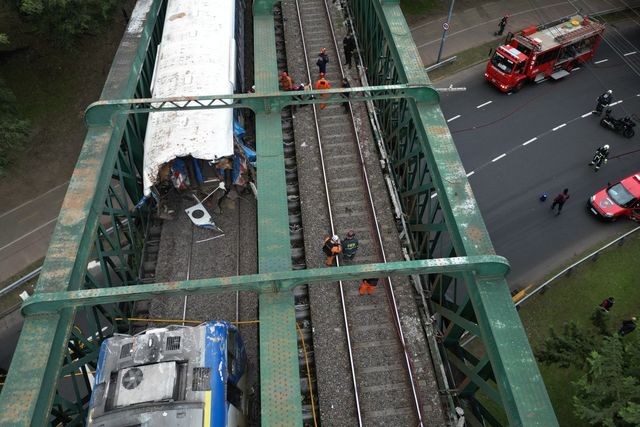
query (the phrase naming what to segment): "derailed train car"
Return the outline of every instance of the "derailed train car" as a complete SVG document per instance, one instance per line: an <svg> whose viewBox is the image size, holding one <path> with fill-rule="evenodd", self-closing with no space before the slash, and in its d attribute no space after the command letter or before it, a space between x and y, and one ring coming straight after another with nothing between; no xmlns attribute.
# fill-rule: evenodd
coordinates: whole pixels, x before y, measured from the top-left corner
<svg viewBox="0 0 640 427"><path fill-rule="evenodd" d="M200 427L245 426L247 413L246 358L244 344L236 327L225 321L213 321L194 327L172 326L147 330L135 336L117 335L104 341L101 347L86 426L105 427L127 426L170 427Z"/></svg>
<svg viewBox="0 0 640 427"><path fill-rule="evenodd" d="M255 164L255 152L243 142L244 131L239 122L241 118L230 108L223 109L155 112L149 114L144 146L143 190L146 199L152 197L158 202L159 214L167 213L167 208L161 208L168 192L173 188L180 190L192 189L215 181L225 182L227 191L231 184L245 185L252 181ZM152 98L215 95L234 93L238 79L243 79L243 61L237 57L237 35L244 11L244 2L240 0L168 0L164 27L151 86Z"/></svg>

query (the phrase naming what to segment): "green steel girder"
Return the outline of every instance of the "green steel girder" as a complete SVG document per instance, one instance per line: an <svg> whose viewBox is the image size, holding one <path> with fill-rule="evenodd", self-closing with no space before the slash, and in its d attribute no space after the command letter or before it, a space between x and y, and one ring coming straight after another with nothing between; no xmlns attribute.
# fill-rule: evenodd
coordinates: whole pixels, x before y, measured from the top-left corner
<svg viewBox="0 0 640 427"><path fill-rule="evenodd" d="M348 94L350 102L362 102L385 99L410 98L420 102L435 104L439 103L439 96L436 90L429 85L417 85L397 84L364 87L338 88L326 90L294 91L275 91L262 93L256 84L256 94L232 94L201 96L109 100L102 100L94 102L85 110L85 123L89 126L109 126L118 115L185 110L217 109L230 108L247 108L257 113L279 113L285 106L327 103L341 103L345 102L343 94ZM301 96L314 97L301 100Z"/></svg>
<svg viewBox="0 0 640 427"><path fill-rule="evenodd" d="M115 164L122 146L122 136L129 121L124 117L118 120L113 127L95 127L89 129L65 198L38 283L35 294L79 289L85 282L86 269L92 248L97 245L95 240L101 213L106 202ZM49 422L62 365L68 353L67 346L76 313L75 309L64 309L58 312L26 317L0 400L1 426L43 426ZM148 18L139 29L125 34L101 97L105 99L133 97L136 92L140 92L138 75L141 69L149 69L149 54L155 55L156 49L148 47L159 40L156 19L161 21L164 11L160 1L152 3L138 3L135 8L149 6Z"/></svg>
<svg viewBox="0 0 640 427"><path fill-rule="evenodd" d="M189 294L240 291L287 292L300 284L329 283L341 280L353 280L373 276L382 276L421 274L441 274L448 275L456 273L469 272L480 278L504 277L509 272L509 264L505 258L495 255L468 257L432 259L347 266L329 269L325 268L298 270L279 270L269 273L218 278L204 279L142 285L136 285L35 294L23 303L22 312L26 315L49 313L68 308L149 299L159 296L171 296L175 294ZM452 313L452 319L457 315Z"/></svg>
<svg viewBox="0 0 640 427"><path fill-rule="evenodd" d="M381 121L391 167L400 195L402 205L410 222L430 221L446 225L448 233L432 232L430 228L410 230L414 250L423 250L427 241L433 242L427 256L450 253L454 256L465 256L495 253L444 118L438 107L407 99L398 101L376 100L376 106L383 116ZM557 425L553 410L518 316L513 305L504 279L489 280L466 273L457 282L464 283L469 296L470 306L457 307L452 326L446 331L457 344L463 327L476 322L496 380L499 399L511 425ZM352 0L350 5L355 15L354 23L363 50L370 84L430 84L408 27L396 2L373 0ZM405 157L416 150L424 152L422 164L408 166ZM481 387L483 380L473 373L460 369ZM418 181L425 195L403 194L414 190ZM438 197L432 199L432 191L437 192ZM404 130L407 126L416 130Z"/></svg>

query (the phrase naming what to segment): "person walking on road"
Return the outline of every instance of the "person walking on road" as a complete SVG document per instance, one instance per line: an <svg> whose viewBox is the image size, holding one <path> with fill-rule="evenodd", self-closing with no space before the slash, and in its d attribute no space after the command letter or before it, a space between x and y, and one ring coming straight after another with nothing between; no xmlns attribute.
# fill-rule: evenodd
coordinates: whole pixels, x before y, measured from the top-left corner
<svg viewBox="0 0 640 427"><path fill-rule="evenodd" d="M315 90L326 90L331 89L331 86L329 82L325 77L325 73L320 73L320 77L317 81L315 85ZM326 104L321 102L320 107L321 110L325 108ZM329 96L325 94L321 94L320 97L322 98L326 98Z"/></svg>
<svg viewBox="0 0 640 427"><path fill-rule="evenodd" d="M551 210L554 210L555 206L558 206L558 210L556 214L556 216L560 214L564 204L570 196L569 195L569 191L566 187L561 194L560 192L556 197L555 197L551 206Z"/></svg>
<svg viewBox="0 0 640 427"><path fill-rule="evenodd" d="M319 75L326 74L326 69L327 65L329 62L329 58L327 53L326 52L326 48L321 48L316 64L318 65L319 69Z"/></svg>
<svg viewBox="0 0 640 427"><path fill-rule="evenodd" d="M508 21L509 16L508 15L504 15L500 21L498 25L499 25L499 27L498 31L493 34L496 36L501 36L503 33Z"/></svg>
<svg viewBox="0 0 640 427"><path fill-rule="evenodd" d="M325 236L322 249L325 255L327 256L326 263L327 266L333 266L334 262L336 256L342 252L342 248L339 237L336 235L331 236Z"/></svg>
<svg viewBox="0 0 640 427"><path fill-rule="evenodd" d="M355 237L355 233L352 229L347 233L346 237L342 239L342 255L344 259L351 260L353 259L358 249L359 245L358 239Z"/></svg>
<svg viewBox="0 0 640 427"><path fill-rule="evenodd" d="M366 278L365 280L364 278L359 289L359 294L364 296L366 292L369 295L373 294L375 290L378 283L379 279L375 278Z"/></svg>
<svg viewBox="0 0 640 427"><path fill-rule="evenodd" d="M597 102L596 109L592 111L592 113L600 116L601 115L603 110L612 103L613 99L612 90L609 89L597 98Z"/></svg>
<svg viewBox="0 0 640 427"><path fill-rule="evenodd" d="M355 52L356 46L355 39L352 33L348 33L343 40L343 46L345 57L345 62L351 70L352 64L352 57L354 50Z"/></svg>
<svg viewBox="0 0 640 427"><path fill-rule="evenodd" d="M601 147L598 147L591 162L590 161L589 166L595 166L595 173L599 170L602 165L607 163L609 152L609 145L605 145Z"/></svg>
<svg viewBox="0 0 640 427"><path fill-rule="evenodd" d="M349 88L351 87L349 82L347 78L343 78L342 81L342 88ZM345 113L349 113L349 102L343 102L342 105L345 111ZM350 93L342 93L341 96L345 98L347 101L350 97Z"/></svg>
<svg viewBox="0 0 640 427"><path fill-rule="evenodd" d="M602 301L599 306L602 309L608 313L613 306L615 301L614 297L608 297L608 298Z"/></svg>
<svg viewBox="0 0 640 427"><path fill-rule="evenodd" d="M626 335L632 332L636 329L636 317L632 317L631 319L622 321L622 324L618 331L618 335L622 336Z"/></svg>
<svg viewBox="0 0 640 427"><path fill-rule="evenodd" d="M280 76L279 79L281 90L286 91L290 91L292 88L292 80L290 76L288 75L286 71L283 71Z"/></svg>

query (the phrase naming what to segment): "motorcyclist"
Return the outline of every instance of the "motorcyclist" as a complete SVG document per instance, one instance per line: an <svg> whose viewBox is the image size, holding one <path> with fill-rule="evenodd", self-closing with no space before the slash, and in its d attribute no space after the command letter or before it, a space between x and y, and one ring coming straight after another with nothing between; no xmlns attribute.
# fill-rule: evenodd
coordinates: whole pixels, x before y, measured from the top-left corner
<svg viewBox="0 0 640 427"><path fill-rule="evenodd" d="M609 151L609 145L605 145L601 147L598 147L591 162L588 164L591 166L595 166L596 173L600 168L602 164L606 164L608 159Z"/></svg>
<svg viewBox="0 0 640 427"><path fill-rule="evenodd" d="M611 104L613 100L612 90L610 89L604 93L597 98L597 104L596 108L592 113L594 114L601 115L602 112L604 108Z"/></svg>

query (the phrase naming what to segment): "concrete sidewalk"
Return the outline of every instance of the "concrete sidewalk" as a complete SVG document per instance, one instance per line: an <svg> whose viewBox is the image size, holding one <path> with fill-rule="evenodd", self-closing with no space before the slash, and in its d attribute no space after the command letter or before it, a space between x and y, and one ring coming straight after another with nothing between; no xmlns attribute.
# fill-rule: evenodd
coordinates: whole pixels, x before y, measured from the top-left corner
<svg viewBox="0 0 640 427"><path fill-rule="evenodd" d="M475 7L459 10L455 6L446 39L441 59L445 59L467 49L478 46L493 40L504 39L505 35L510 31L514 32L531 25L538 25L580 12L588 14L593 14L619 10L629 6L636 7L640 6L640 0L593 0L571 1L542 1L532 2L528 0L501 0L492 2L481 2ZM430 16L423 21L416 21L411 27L413 37L422 59L424 66L436 63L443 31L442 24L446 22L447 14L437 17ZM509 20L503 36L494 36L494 32L498 30L498 23L503 15L509 15Z"/></svg>

